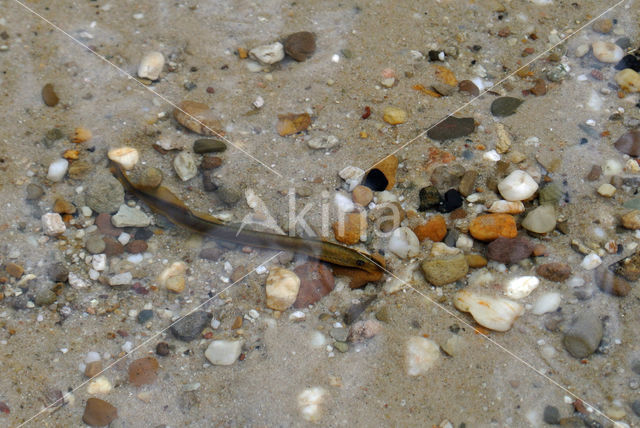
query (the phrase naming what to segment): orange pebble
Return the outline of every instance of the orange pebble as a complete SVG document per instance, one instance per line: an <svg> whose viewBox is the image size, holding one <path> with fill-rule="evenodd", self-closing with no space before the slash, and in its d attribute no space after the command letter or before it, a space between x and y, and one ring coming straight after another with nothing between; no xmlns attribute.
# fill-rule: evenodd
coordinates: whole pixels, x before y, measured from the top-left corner
<svg viewBox="0 0 640 428"><path fill-rule="evenodd" d="M481 215L475 218L471 223L469 227L469 231L474 238L483 241L491 241L500 237L511 238L515 238L517 235L516 223L514 217L508 214L496 213L498 214L491 214Z"/></svg>
<svg viewBox="0 0 640 428"><path fill-rule="evenodd" d="M346 213L342 222L338 221L333 223L333 229L336 240L342 243L350 245L359 242L360 240L361 233L366 230L366 220L364 216L359 213Z"/></svg>
<svg viewBox="0 0 640 428"><path fill-rule="evenodd" d="M427 222L414 228L413 231L421 242L428 238L429 239L435 242L439 242L443 240L447 232L447 228L445 218L441 215L436 215L431 217Z"/></svg>

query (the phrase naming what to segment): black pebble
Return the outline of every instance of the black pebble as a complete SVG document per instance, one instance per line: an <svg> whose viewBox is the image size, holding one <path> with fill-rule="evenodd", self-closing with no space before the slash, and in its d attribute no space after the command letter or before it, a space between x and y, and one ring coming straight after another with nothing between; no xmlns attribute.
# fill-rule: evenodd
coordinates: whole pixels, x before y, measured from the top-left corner
<svg viewBox="0 0 640 428"><path fill-rule="evenodd" d="M427 186L429 187L422 188L419 193L419 198L420 202L418 210L421 211L426 211L438 207L441 203L441 197L437 189L433 186Z"/></svg>
<svg viewBox="0 0 640 428"><path fill-rule="evenodd" d="M170 350L167 342L159 342L156 347L156 354L160 356L165 356L169 355Z"/></svg>
<svg viewBox="0 0 640 428"><path fill-rule="evenodd" d="M147 309L139 312L137 319L137 321L141 324L143 324L150 320L153 316L153 310Z"/></svg>
<svg viewBox="0 0 640 428"><path fill-rule="evenodd" d="M588 139L583 137L583 138L580 139L580 144L583 145L588 143Z"/></svg>
<svg viewBox="0 0 640 428"><path fill-rule="evenodd" d="M140 228L136 230L134 237L135 240L141 240L145 241L149 239L154 235L153 231L148 228Z"/></svg>
<svg viewBox="0 0 640 428"><path fill-rule="evenodd" d="M441 51L431 50L428 52L429 61L440 61L439 55Z"/></svg>
<svg viewBox="0 0 640 428"><path fill-rule="evenodd" d="M627 69L625 68L630 68L637 72L640 72L640 58L630 54L625 56L615 65L615 69L620 70Z"/></svg>
<svg viewBox="0 0 640 428"><path fill-rule="evenodd" d="M445 213L453 211L456 209L461 207L463 202L461 194L455 189L451 189L446 192L442 201L438 207L438 211Z"/></svg>
<svg viewBox="0 0 640 428"><path fill-rule="evenodd" d="M379 169L373 168L366 176L363 185L369 188L374 191L381 191L385 190L388 184L388 181L384 174Z"/></svg>
<svg viewBox="0 0 640 428"><path fill-rule="evenodd" d="M213 192L219 189L219 185L218 181L215 177L213 172L208 170L203 172L202 176L203 180L203 187L206 192Z"/></svg>
<svg viewBox="0 0 640 428"><path fill-rule="evenodd" d="M640 400L635 400L631 405L631 407L634 413L639 417L640 417Z"/></svg>
<svg viewBox="0 0 640 428"><path fill-rule="evenodd" d="M560 423L560 413L558 409L556 407L552 406L546 406L543 413L543 419L545 423L553 425L559 425Z"/></svg>
<svg viewBox="0 0 640 428"><path fill-rule="evenodd" d="M197 311L180 320L171 327L171 331L176 338L183 341L190 341L195 339L200 336L200 334L207 326L212 316L208 313L203 311Z"/></svg>

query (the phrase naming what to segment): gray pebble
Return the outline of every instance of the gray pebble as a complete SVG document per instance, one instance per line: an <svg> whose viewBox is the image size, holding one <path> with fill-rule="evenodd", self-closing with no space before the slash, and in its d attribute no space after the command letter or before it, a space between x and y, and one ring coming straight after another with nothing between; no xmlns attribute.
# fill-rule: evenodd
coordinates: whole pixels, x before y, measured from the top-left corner
<svg viewBox="0 0 640 428"><path fill-rule="evenodd" d="M348 330L345 328L332 328L329 332L330 336L337 341L344 342L346 341L348 333Z"/></svg>
<svg viewBox="0 0 640 428"><path fill-rule="evenodd" d="M95 235L90 235L87 239L85 243L85 249L91 254L100 254L104 252L106 245L103 239L99 236L94 234Z"/></svg>
<svg viewBox="0 0 640 428"><path fill-rule="evenodd" d="M27 194L26 199L29 200L35 200L39 199L43 196L44 192L44 190L38 185L32 183L27 185L26 192Z"/></svg>
<svg viewBox="0 0 640 428"><path fill-rule="evenodd" d="M111 217L112 224L116 227L144 227L149 226L151 219L142 211L138 209L134 208L128 206L123 204L119 207L118 211L115 215Z"/></svg>
<svg viewBox="0 0 640 428"><path fill-rule="evenodd" d="M336 341L333 345L333 347L342 353L346 353L348 351L349 347L348 343L341 341Z"/></svg>
<svg viewBox="0 0 640 428"><path fill-rule="evenodd" d="M114 177L110 175L106 176L101 175L95 177L87 184L86 203L92 210L98 213L114 213L124 202L124 190L120 182Z"/></svg>
<svg viewBox="0 0 640 428"><path fill-rule="evenodd" d="M146 310L143 310L138 313L137 320L140 324L144 324L148 321L153 317L153 310L149 309L144 309Z"/></svg>
<svg viewBox="0 0 640 428"><path fill-rule="evenodd" d="M67 281L69 272L65 265L61 262L58 262L51 265L48 269L48 275L51 280L55 282L63 282Z"/></svg>
<svg viewBox="0 0 640 428"><path fill-rule="evenodd" d="M640 400L635 400L631 405L631 407L634 413L639 417L640 417Z"/></svg>
<svg viewBox="0 0 640 428"><path fill-rule="evenodd" d="M47 306L51 304L56 300L57 296L52 290L47 287L42 287L36 292L35 299L35 304L38 306Z"/></svg>
<svg viewBox="0 0 640 428"><path fill-rule="evenodd" d="M560 413L558 409L556 407L552 406L546 406L543 413L543 419L545 423L553 425L559 425L560 423Z"/></svg>
<svg viewBox="0 0 640 428"><path fill-rule="evenodd" d="M598 316L589 312L582 312L575 318L565 333L564 332L563 343L567 351L575 358L583 358L587 357L597 350L603 336L603 327L602 322Z"/></svg>
<svg viewBox="0 0 640 428"><path fill-rule="evenodd" d="M197 311L182 319L172 326L171 329L172 334L178 339L187 342L198 338L201 332L206 328L210 321L211 315L204 311Z"/></svg>
<svg viewBox="0 0 640 428"><path fill-rule="evenodd" d="M216 193L222 202L228 205L233 205L241 199L241 194L234 190L226 187L221 187L223 188L218 189L217 193Z"/></svg>

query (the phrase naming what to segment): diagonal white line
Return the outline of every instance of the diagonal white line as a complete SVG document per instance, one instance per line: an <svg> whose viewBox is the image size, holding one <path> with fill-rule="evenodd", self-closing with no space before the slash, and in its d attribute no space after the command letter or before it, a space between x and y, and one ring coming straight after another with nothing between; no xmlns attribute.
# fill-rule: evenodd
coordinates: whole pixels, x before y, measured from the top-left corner
<svg viewBox="0 0 640 428"><path fill-rule="evenodd" d="M508 79L531 64L556 47L564 42L607 13L627 0L621 0L604 11L597 16L587 22L576 30L536 56L524 65L517 69L500 80L490 88L483 91L477 96L473 98L455 110L451 112L434 124L398 148L375 162L364 171L368 171L376 165L403 149L418 139L424 136L429 131L450 117L459 112L479 99L491 89L500 85Z"/></svg>
<svg viewBox="0 0 640 428"><path fill-rule="evenodd" d="M282 174L272 168L261 161L239 146L233 143L227 138L208 126L192 115L188 113L173 102L152 88L143 84L132 75L117 65L110 61L105 57L94 51L81 41L71 35L54 23L27 6L19 0L12 0L31 13L35 15L72 40L72 41L86 49L91 53L114 68L129 79L133 80L139 85L161 99L174 108L183 113L190 118L209 131L214 135L227 143L267 169L281 178L284 178Z"/></svg>
<svg viewBox="0 0 640 428"><path fill-rule="evenodd" d="M400 278L368 256L363 254L364 256L386 273L429 301L431 303L462 324L475 331L486 340L511 357L533 371L540 376L572 397L581 401L586 405L590 407L597 413L611 422L615 425L615 422L596 407L556 381L534 366L495 340L479 330L457 314L414 287L406 281Z"/></svg>
<svg viewBox="0 0 640 428"><path fill-rule="evenodd" d="M76 391L97 377L104 373L124 359L132 355L138 350L146 345L186 317L203 307L221 294L237 284L256 271L257 268L269 262L280 255L283 252L281 251L270 257L261 263L249 272L211 297L190 310L184 315L180 317L175 321L164 328L158 331L134 348L128 353L117 359L111 363L94 376L84 381L71 389L71 390L64 394L62 398L51 403L29 418L20 424L18 428L25 426L45 412L62 402Z"/></svg>

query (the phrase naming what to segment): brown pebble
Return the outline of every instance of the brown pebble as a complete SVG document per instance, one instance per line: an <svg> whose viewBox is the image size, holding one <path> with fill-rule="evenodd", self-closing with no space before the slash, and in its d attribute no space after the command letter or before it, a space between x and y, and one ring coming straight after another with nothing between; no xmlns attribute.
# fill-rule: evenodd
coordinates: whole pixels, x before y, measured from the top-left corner
<svg viewBox="0 0 640 428"><path fill-rule="evenodd" d="M42 98L45 104L50 107L56 106L59 102L59 98L54 89L53 84L49 83L42 88Z"/></svg>
<svg viewBox="0 0 640 428"><path fill-rule="evenodd" d="M464 92L466 92L475 97L479 95L480 91L479 89L472 81L468 80L461 80L458 85L459 91Z"/></svg>
<svg viewBox="0 0 640 428"><path fill-rule="evenodd" d="M89 378L92 378L97 375L102 371L102 362L100 361L92 361L94 362L87 363L85 368L84 375Z"/></svg>
<svg viewBox="0 0 640 428"><path fill-rule="evenodd" d="M545 256L546 256L548 252L547 247L543 244L535 244L533 250L532 255L536 257Z"/></svg>
<svg viewBox="0 0 640 428"><path fill-rule="evenodd" d="M613 26L613 22L611 19L607 18L603 18L596 20L592 25L592 29L596 32L603 34L607 34L611 31Z"/></svg>
<svg viewBox="0 0 640 428"><path fill-rule="evenodd" d="M534 87L530 89L530 92L537 96L542 96L546 94L547 92L547 86L544 80L542 79L537 79L535 82Z"/></svg>
<svg viewBox="0 0 640 428"><path fill-rule="evenodd" d="M306 130L311 124L311 116L307 113L296 114L294 113L286 113L288 114L278 115L278 121L276 127L277 132L281 136L286 136L298 133Z"/></svg>
<svg viewBox="0 0 640 428"><path fill-rule="evenodd" d="M313 54L316 48L315 34L307 31L302 31L288 35L284 42L284 49L287 54L297 61L301 62L306 60L309 56Z"/></svg>
<svg viewBox="0 0 640 428"><path fill-rule="evenodd" d="M596 271L595 276L596 283L601 290L609 294L620 297L628 295L631 290L630 284L623 278L617 275L605 268L601 268Z"/></svg>
<svg viewBox="0 0 640 428"><path fill-rule="evenodd" d="M348 342L355 343L363 342L368 339L372 338L381 332L383 328L381 323L375 320L370 319L365 321L359 321L354 324L350 327L347 339Z"/></svg>
<svg viewBox="0 0 640 428"><path fill-rule="evenodd" d="M159 342L156 347L156 354L160 356L165 356L169 355L170 351L169 344L166 342Z"/></svg>
<svg viewBox="0 0 640 428"><path fill-rule="evenodd" d="M92 397L87 400L82 420L88 425L96 427L103 427L108 425L118 417L117 408L105 401L97 398Z"/></svg>
<svg viewBox="0 0 640 428"><path fill-rule="evenodd" d="M125 230L123 229L114 227L111 221L111 215L106 213L102 213L97 216L95 220L95 224L100 232L104 235L108 236L117 237Z"/></svg>
<svg viewBox="0 0 640 428"><path fill-rule="evenodd" d="M635 157L640 157L640 128L631 130L621 136L614 144L615 148L621 152L629 155Z"/></svg>
<svg viewBox="0 0 640 428"><path fill-rule="evenodd" d="M462 219L467 217L467 213L465 209L461 207L456 209L449 214L449 219L452 220Z"/></svg>
<svg viewBox="0 0 640 428"><path fill-rule="evenodd" d="M231 329L234 330L241 328L243 323L243 319L242 316L237 316L231 326Z"/></svg>
<svg viewBox="0 0 640 428"><path fill-rule="evenodd" d="M366 218L359 213L346 213L343 218L343 222L339 221L334 222L332 226L336 240L344 244L351 245L360 241L361 234L366 228Z"/></svg>
<svg viewBox="0 0 640 428"><path fill-rule="evenodd" d="M74 214L76 211L76 207L70 202L66 201L66 200L61 198L57 198L54 203L53 210L53 212L61 214Z"/></svg>
<svg viewBox="0 0 640 428"><path fill-rule="evenodd" d="M490 243L487 247L487 255L488 259L497 261L503 263L516 263L530 256L533 250L533 243L528 239L521 237L509 238L499 237Z"/></svg>
<svg viewBox="0 0 640 428"><path fill-rule="evenodd" d="M83 143L90 140L92 138L92 134L90 130L85 128L79 127L74 130L74 134L70 137L70 142L78 144Z"/></svg>
<svg viewBox="0 0 640 428"><path fill-rule="evenodd" d="M223 127L211 109L205 104L193 101L185 100L180 103L173 113L174 117L178 123L190 130L201 135L225 135L221 129Z"/></svg>
<svg viewBox="0 0 640 428"><path fill-rule="evenodd" d="M203 259L214 261L218 260L224 253L224 251L217 247L206 247L201 250L199 254L199 257Z"/></svg>
<svg viewBox="0 0 640 428"><path fill-rule="evenodd" d="M126 251L132 254L136 254L143 253L147 250L148 246L148 244L143 240L134 240L129 243L125 246Z"/></svg>
<svg viewBox="0 0 640 428"><path fill-rule="evenodd" d="M200 167L204 170L209 170L217 168L221 166L222 164L222 158L215 156L205 155L202 160Z"/></svg>
<svg viewBox="0 0 640 428"><path fill-rule="evenodd" d="M462 196L466 197L473 193L475 188L475 183L478 175L478 171L470 169L465 171L460 181L458 188L459 191Z"/></svg>
<svg viewBox="0 0 640 428"><path fill-rule="evenodd" d="M143 357L132 362L129 366L128 372L129 376L129 382L136 386L154 383L157 378L157 373L159 365L157 360L153 357Z"/></svg>
<svg viewBox="0 0 640 428"><path fill-rule="evenodd" d="M369 188L365 186L361 185L357 185L352 192L352 197L354 202L361 206L366 206L372 201L373 197L373 191Z"/></svg>
<svg viewBox="0 0 640 428"><path fill-rule="evenodd" d="M10 275L15 278L19 278L23 275L24 271L23 267L15 263L11 262L10 262L6 264L5 269L9 275Z"/></svg>
<svg viewBox="0 0 640 428"><path fill-rule="evenodd" d="M598 165L593 165L591 169L586 178L589 181L595 181L599 179L602 173L602 168Z"/></svg>
<svg viewBox="0 0 640 428"><path fill-rule="evenodd" d="M550 281L557 282L562 282L568 279L572 272L571 268L568 264L560 262L552 262L550 263L542 264L536 268L536 273L540 276Z"/></svg>
<svg viewBox="0 0 640 428"><path fill-rule="evenodd" d="M103 239L105 246L104 253L109 257L116 256L120 255L124 253L124 246L119 242L111 236L105 236Z"/></svg>
<svg viewBox="0 0 640 428"><path fill-rule="evenodd" d="M487 259L484 257L478 254L469 254L465 256L466 261L470 268L481 268L487 265Z"/></svg>
<svg viewBox="0 0 640 428"><path fill-rule="evenodd" d="M81 179L85 177L92 169L92 165L87 162L78 160L72 163L69 167L68 172L68 176L73 179Z"/></svg>
<svg viewBox="0 0 640 428"><path fill-rule="evenodd" d="M333 290L335 283L334 277L331 271L326 265L315 262L308 262L298 266L294 270L295 274L300 278L300 285L297 297L293 305L294 308L304 308L315 303Z"/></svg>

